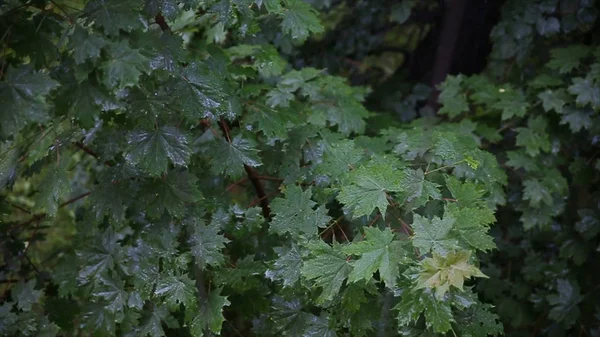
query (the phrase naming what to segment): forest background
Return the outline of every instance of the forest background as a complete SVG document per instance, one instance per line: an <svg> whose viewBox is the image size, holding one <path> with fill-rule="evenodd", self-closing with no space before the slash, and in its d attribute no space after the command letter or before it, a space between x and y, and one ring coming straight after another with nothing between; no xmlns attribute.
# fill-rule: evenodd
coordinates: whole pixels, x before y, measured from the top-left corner
<svg viewBox="0 0 600 337"><path fill-rule="evenodd" d="M2 0L0 12L0 336L600 336L600 117L600 62L598 6L594 0L401 0Z"/></svg>

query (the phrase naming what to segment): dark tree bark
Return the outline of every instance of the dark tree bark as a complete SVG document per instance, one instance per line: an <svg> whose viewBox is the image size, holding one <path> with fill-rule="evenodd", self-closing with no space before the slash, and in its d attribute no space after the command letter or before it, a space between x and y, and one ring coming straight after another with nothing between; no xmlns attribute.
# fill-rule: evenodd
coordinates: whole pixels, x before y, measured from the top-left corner
<svg viewBox="0 0 600 337"><path fill-rule="evenodd" d="M463 16L466 8L467 0L446 0L444 4L443 15L441 30L432 73L430 85L434 88L442 82L449 73L452 65L454 53L463 22ZM429 98L427 105L437 112L439 106L438 99L439 91L435 88Z"/></svg>

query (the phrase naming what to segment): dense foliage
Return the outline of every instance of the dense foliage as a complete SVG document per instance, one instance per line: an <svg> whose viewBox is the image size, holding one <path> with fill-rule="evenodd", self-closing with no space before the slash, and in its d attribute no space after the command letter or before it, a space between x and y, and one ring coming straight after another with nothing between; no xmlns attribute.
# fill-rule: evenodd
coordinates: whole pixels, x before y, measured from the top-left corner
<svg viewBox="0 0 600 337"><path fill-rule="evenodd" d="M592 1L508 1L491 35L492 48L488 67L482 74L449 76L440 87L440 108L435 119L423 104L433 90L420 82L413 87L401 68L436 25L416 20L416 13L439 13L437 1L169 0L13 0L0 2L0 245L0 334L8 336L367 336L465 336L598 335L600 331L600 275L595 266L600 250L599 169L600 52L593 47L597 12ZM365 106L386 109L390 112L371 112Z"/></svg>

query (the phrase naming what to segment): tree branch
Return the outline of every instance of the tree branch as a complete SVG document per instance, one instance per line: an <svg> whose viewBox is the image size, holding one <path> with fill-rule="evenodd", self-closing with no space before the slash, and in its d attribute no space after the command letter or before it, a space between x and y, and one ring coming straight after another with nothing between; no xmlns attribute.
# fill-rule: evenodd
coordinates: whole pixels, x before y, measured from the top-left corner
<svg viewBox="0 0 600 337"><path fill-rule="evenodd" d="M262 211L263 215L266 220L270 220L271 218L270 208L268 198L263 185L258 175L253 168L245 164L244 163L244 168L247 174L248 178L252 184L256 192ZM223 117L221 117L219 125L225 136L228 142L231 143L230 133L229 128L226 122Z"/></svg>
<svg viewBox="0 0 600 337"><path fill-rule="evenodd" d="M170 28L166 21L164 17L161 13L157 13L155 17L155 21L160 27L162 31L170 31Z"/></svg>
<svg viewBox="0 0 600 337"><path fill-rule="evenodd" d="M8 231L19 227L26 226L32 223L43 220L47 217L47 214L43 214L33 215L30 219L26 221L12 226L8 228ZM66 206L90 195L91 193L92 192L87 192L83 194L82 194L64 202L64 203L60 204L58 208L61 208Z"/></svg>

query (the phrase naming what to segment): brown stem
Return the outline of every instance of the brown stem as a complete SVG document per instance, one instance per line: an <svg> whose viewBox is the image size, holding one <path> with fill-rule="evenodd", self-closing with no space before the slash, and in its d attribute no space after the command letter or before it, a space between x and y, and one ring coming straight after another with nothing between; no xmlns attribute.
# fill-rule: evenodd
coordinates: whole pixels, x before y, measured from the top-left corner
<svg viewBox="0 0 600 337"><path fill-rule="evenodd" d="M247 174L248 178L252 184L256 192L259 201L261 206L263 215L266 220L271 220L271 215L270 208L268 198L263 185L258 175L253 168L245 164L244 163L244 168ZM229 128L224 118L221 117L219 125L223 132L228 142L231 143L230 132Z"/></svg>
<svg viewBox="0 0 600 337"><path fill-rule="evenodd" d="M157 13L155 17L155 21L160 27L162 31L170 31L170 28L166 21L164 17L161 13Z"/></svg>

